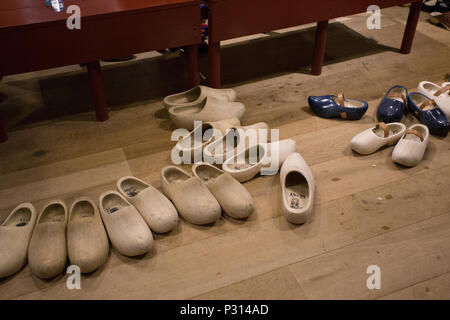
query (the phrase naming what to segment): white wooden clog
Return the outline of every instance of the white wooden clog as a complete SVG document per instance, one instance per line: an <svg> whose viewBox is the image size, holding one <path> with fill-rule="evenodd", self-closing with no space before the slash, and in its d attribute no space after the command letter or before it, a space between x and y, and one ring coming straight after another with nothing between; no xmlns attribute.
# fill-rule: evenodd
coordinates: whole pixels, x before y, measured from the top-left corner
<svg viewBox="0 0 450 320"><path fill-rule="evenodd" d="M153 236L145 221L135 207L128 202L121 194L116 191L106 191L100 195L99 202L99 208L100 214L105 226L113 247L121 254L127 256L135 256L142 255L150 251L153 246L154 242Z"/></svg>
<svg viewBox="0 0 450 320"><path fill-rule="evenodd" d="M67 226L67 235L68 255L71 264L79 266L82 273L90 273L101 267L105 263L108 258L109 252L109 240L97 207L93 201L85 197L75 199L69 211L69 216Z"/></svg>
<svg viewBox="0 0 450 320"><path fill-rule="evenodd" d="M251 145L267 141L267 136L264 141L261 140L261 133L266 132L268 136L268 132L269 128L267 124L263 122L259 122L248 126L236 126L231 128L220 138L204 147L203 152L204 161L210 163L221 165L228 159L234 156L237 150L244 150Z"/></svg>
<svg viewBox="0 0 450 320"><path fill-rule="evenodd" d="M222 169L240 182L248 181L260 173L270 175L276 174L287 157L296 150L296 144L295 140L289 139L284 139L284 140L267 143L259 143L246 148L244 151L239 152L234 156L226 160L223 165Z"/></svg>
<svg viewBox="0 0 450 320"><path fill-rule="evenodd" d="M198 177L193 177L183 170L175 166L166 166L161 171L161 182L163 191L168 198L173 202L178 211L184 219L193 224L202 225L214 223L221 217L221 208L216 199L206 186L201 181Z"/></svg>
<svg viewBox="0 0 450 320"><path fill-rule="evenodd" d="M28 253L28 262L32 272L40 278L45 279L53 278L59 274L65 269L67 261L67 239L66 235L67 217L67 209L65 203L61 200L54 200L43 207L36 224L33 233L30 243Z"/></svg>
<svg viewBox="0 0 450 320"><path fill-rule="evenodd" d="M158 233L164 233L168 232L176 227L178 223L178 214L173 204L158 190L146 182L133 176L127 176L117 180L117 187L119 191L130 203L136 207L152 231Z"/></svg>
<svg viewBox="0 0 450 320"><path fill-rule="evenodd" d="M187 91L167 96L163 100L164 105L168 109L174 107L188 107L197 104L207 97L212 97L218 100L227 101L231 102L236 100L236 94L235 90L231 89L217 89L199 85Z"/></svg>
<svg viewBox="0 0 450 320"><path fill-rule="evenodd" d="M247 189L230 175L227 173L208 163L197 163L192 166L192 173L201 180L208 188L217 200L225 213L229 216L236 219L243 219L248 217L253 212L254 208L253 200Z"/></svg>
<svg viewBox="0 0 450 320"><path fill-rule="evenodd" d="M381 122L374 127L366 130L354 136L350 142L351 149L358 153L365 155L373 153L381 148L381 147L394 145L404 134L406 130L405 124L398 122L394 122L386 124Z"/></svg>
<svg viewBox="0 0 450 320"><path fill-rule="evenodd" d="M282 197L283 211L286 218L289 222L296 224L301 224L306 222L311 213L313 207L315 184L313 175L309 167L301 155L295 152L290 154L284 162L280 171L280 180L282 188Z"/></svg>
<svg viewBox="0 0 450 320"><path fill-rule="evenodd" d="M222 166L223 171L227 172L229 174L239 182L243 182L247 181L251 179L260 173L261 169L267 160L267 144L263 144L259 143L248 147L243 151L225 161Z"/></svg>
<svg viewBox="0 0 450 320"><path fill-rule="evenodd" d="M439 108L443 111L450 121L450 82L444 83L440 86L432 82L427 81L423 81L419 83L418 90L430 99L434 100Z"/></svg>
<svg viewBox="0 0 450 320"><path fill-rule="evenodd" d="M11 275L17 272L26 264L28 248L37 217L36 211L34 207L31 203L22 203L14 209L0 226L0 279Z"/></svg>
<svg viewBox="0 0 450 320"><path fill-rule="evenodd" d="M199 102L186 107L173 107L168 110L169 114L171 120L177 128L184 128L188 130L193 130L194 125L194 121L213 122L232 118L236 118L240 119L243 115L245 111L245 106L239 102L232 102L220 100L212 97L207 97Z"/></svg>
<svg viewBox="0 0 450 320"><path fill-rule="evenodd" d="M205 147L220 138L217 136L223 137L227 130L228 129L241 126L240 120L236 118L232 118L214 122L201 122L188 134L181 139L174 147L173 152L184 158L185 154L190 154L185 158L190 158L191 162L195 159L201 159Z"/></svg>
<svg viewBox="0 0 450 320"><path fill-rule="evenodd" d="M400 164L407 167L412 167L417 165L422 159L426 149L429 139L429 132L428 128L424 125L420 124L415 124L406 130L404 135L398 142L393 151L392 156L392 160L396 163Z"/></svg>

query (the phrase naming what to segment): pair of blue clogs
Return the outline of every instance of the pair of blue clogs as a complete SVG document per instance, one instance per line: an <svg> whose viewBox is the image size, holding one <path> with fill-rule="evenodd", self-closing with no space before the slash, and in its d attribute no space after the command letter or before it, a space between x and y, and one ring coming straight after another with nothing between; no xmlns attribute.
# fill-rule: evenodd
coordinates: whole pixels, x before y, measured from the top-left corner
<svg viewBox="0 0 450 320"><path fill-rule="evenodd" d="M430 133L438 135L444 135L448 132L450 125L444 112L437 106L435 102L421 93L417 92L408 93L407 88L397 85L391 88L382 99L377 110L377 121L387 123L400 122L406 109L413 114L420 122L428 127Z"/></svg>
<svg viewBox="0 0 450 320"><path fill-rule="evenodd" d="M352 99L345 99L342 93L337 94L339 95L310 96L308 99L308 102L311 109L314 113L321 117L328 118L340 117L344 119L353 120L358 120L364 115L368 108L368 103L364 101L360 100Z"/></svg>

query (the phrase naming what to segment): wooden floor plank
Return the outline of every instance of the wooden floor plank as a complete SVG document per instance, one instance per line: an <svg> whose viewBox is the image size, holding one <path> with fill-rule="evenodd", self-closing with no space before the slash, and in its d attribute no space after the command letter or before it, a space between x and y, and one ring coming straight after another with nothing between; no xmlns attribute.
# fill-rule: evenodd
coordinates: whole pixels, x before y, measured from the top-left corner
<svg viewBox="0 0 450 320"><path fill-rule="evenodd" d="M381 299L386 300L409 300L413 299L418 300L450 300L450 272L429 279L385 296L381 297Z"/></svg>
<svg viewBox="0 0 450 320"><path fill-rule="evenodd" d="M450 271L450 214L444 214L376 237L290 266L292 271L306 295L311 299L365 299L378 297ZM381 271L381 289L368 290L366 282L369 276L366 272L367 268L372 265L377 265Z"/></svg>
<svg viewBox="0 0 450 320"><path fill-rule="evenodd" d="M204 300L260 300L283 299L306 299L306 296L287 266L279 269L239 282L223 288L218 289L196 297L193 299Z"/></svg>

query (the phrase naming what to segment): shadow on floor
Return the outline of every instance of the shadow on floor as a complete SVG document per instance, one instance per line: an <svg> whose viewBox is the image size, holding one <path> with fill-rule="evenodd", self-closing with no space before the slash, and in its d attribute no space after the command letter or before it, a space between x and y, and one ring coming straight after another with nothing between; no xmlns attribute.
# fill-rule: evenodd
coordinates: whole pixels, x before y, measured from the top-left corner
<svg viewBox="0 0 450 320"><path fill-rule="evenodd" d="M248 82L289 72L309 73L315 34L315 27L286 33L272 33L266 37L222 47L222 77L224 86L232 86L239 83ZM184 90L187 84L186 63L183 55L169 57L165 56L139 60L103 67L103 76L108 102L111 109L120 108L135 104L162 99L166 95ZM37 103L25 108L29 99L24 98L14 99L16 105L4 106L10 102L6 100L2 110L4 118L22 119L17 123L8 125L28 125L36 122L49 120L88 111L93 109L86 70L40 79L39 84L43 103ZM394 51L398 49L380 45L374 40L365 37L341 23L337 22L329 25L327 50L325 60L326 64L334 63L385 51ZM200 52L200 69L203 75L207 75L207 52ZM30 80L8 82L8 86L15 86L19 88L28 88Z"/></svg>
<svg viewBox="0 0 450 320"><path fill-rule="evenodd" d="M257 78L261 79L288 72L297 72L309 74L313 52L315 33L315 27L296 31L278 34L250 41L244 44L231 45L222 49L222 83L226 85L252 81ZM337 22L329 25L328 30L325 64L330 64L365 56L385 51L397 51L399 49L381 45L374 40L365 37L341 23Z"/></svg>

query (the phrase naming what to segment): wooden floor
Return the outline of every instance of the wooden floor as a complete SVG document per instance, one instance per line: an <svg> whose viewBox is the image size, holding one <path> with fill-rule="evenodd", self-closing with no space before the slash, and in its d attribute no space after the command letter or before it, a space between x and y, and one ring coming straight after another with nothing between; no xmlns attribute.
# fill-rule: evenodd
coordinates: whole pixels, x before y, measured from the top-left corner
<svg viewBox="0 0 450 320"><path fill-rule="evenodd" d="M50 281L43 281L32 275L28 266L16 275L0 281L0 298L5 299L310 299L450 299L450 138L431 137L424 159L417 167L406 169L391 163L392 146L369 156L356 156L347 145L353 135L373 125L375 111L381 96L394 84L402 84L413 90L421 80L444 82L450 71L450 41L449 32L429 24L422 14L411 55L400 55L398 50L408 9L397 7L382 11L382 30L366 30L365 15L352 16L330 25L329 45L323 74L317 77L307 74L307 66L314 34L310 26L273 33L243 42L229 43L223 50L225 84L237 90L239 98L247 107L243 125L264 121L272 128L280 128L280 138L295 138L299 151L310 165L316 180L316 199L313 216L304 226L293 226L282 215L279 176L259 177L244 184L254 198L257 211L245 222L224 217L212 226L200 227L181 221L176 229L165 235L156 235L155 250L142 258L126 258L113 250L106 265L92 274L81 277L81 290L67 290L65 274ZM10 129L10 141L0 145L0 222L20 202L31 201L38 209L51 198L63 198L69 205L74 198L83 195L97 199L100 193L115 186L115 181L125 175L135 175L160 188L159 174L161 167L170 163L170 136L172 127L161 101L163 95L180 89L184 79L171 80L183 65L181 58L143 55L138 60L106 66L105 79L112 111L110 120L104 123L96 123L92 112L78 112L89 108L91 102L84 86L85 72L78 66L4 78L0 86L0 109ZM347 97L369 100L369 111L360 121L327 120L312 115L307 105L307 96L338 92L343 90ZM378 265L381 269L381 290L367 290L368 265ZM283 61L295 61L294 56L305 57L304 63L293 70L284 70ZM259 49L272 46L281 56L271 56ZM416 122L410 117L406 124Z"/></svg>

